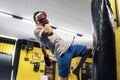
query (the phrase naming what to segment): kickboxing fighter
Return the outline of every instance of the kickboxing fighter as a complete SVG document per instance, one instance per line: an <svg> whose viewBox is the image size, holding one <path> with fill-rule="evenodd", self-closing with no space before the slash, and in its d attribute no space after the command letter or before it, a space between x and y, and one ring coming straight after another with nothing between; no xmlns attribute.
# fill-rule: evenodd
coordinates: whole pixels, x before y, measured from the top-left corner
<svg viewBox="0 0 120 80"><path fill-rule="evenodd" d="M80 56L82 60L82 64L84 59L84 61L85 61L89 53L90 54L92 50L92 47L85 45L87 46L83 45L79 45L73 44L70 42L64 40L60 37L54 32L53 31L53 30L47 18L47 14L43 11L38 11L36 12L35 12L33 17L34 21L36 24L36 30L35 28L34 33L36 38L39 42L41 46L43 54L44 54L46 65L49 66L51 65L51 60L49 60L49 57L47 53L46 52L46 46L51 52L51 53L55 55L56 57L56 59L58 63L58 70L60 78L60 80L68 80L68 76L70 72L70 67L72 58Z"/></svg>

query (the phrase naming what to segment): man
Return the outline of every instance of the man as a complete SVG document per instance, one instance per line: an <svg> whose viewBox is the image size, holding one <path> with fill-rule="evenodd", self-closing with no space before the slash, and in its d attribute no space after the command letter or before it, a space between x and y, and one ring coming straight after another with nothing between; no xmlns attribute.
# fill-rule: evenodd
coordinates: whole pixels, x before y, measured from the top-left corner
<svg viewBox="0 0 120 80"><path fill-rule="evenodd" d="M49 25L49 21L48 21L46 13L43 11L39 11L35 12L33 17L36 24L36 28L34 32L36 38L40 43L44 56L48 56L46 52L46 51L45 47L49 48L51 51L51 53L55 55L58 62L58 70L60 78L60 80L68 80L68 76L70 72L70 66L72 58L79 56L82 57L84 61L85 61L89 53L90 54L92 50L92 48L90 46L76 45L69 43L71 42L66 41L61 38L54 32L53 31L52 27ZM50 65L49 59L48 61L48 65L47 63L46 61L46 65L50 66L49 65ZM82 62L83 64L83 61Z"/></svg>

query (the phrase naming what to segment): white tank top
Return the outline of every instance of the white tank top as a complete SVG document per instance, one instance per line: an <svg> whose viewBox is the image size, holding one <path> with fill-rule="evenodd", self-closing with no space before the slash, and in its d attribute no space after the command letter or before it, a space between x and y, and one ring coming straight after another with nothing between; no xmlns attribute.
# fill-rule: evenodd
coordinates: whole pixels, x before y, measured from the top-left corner
<svg viewBox="0 0 120 80"><path fill-rule="evenodd" d="M34 33L37 39L38 41L39 39L40 44L45 46L49 48L51 51L51 53L55 55L57 59L59 57L63 54L63 53L67 51L71 44L70 42L66 41L61 38L55 33L54 32L52 36L50 36L42 37L41 34L43 32L43 28L38 28L34 30Z"/></svg>

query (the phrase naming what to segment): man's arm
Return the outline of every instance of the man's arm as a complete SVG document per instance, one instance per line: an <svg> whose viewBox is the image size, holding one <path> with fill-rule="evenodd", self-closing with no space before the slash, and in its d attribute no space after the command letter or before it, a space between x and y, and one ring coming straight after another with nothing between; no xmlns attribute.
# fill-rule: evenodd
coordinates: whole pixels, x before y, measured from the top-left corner
<svg viewBox="0 0 120 80"><path fill-rule="evenodd" d="M42 33L42 36L51 36L53 34L53 30L49 24L45 24L44 29Z"/></svg>
<svg viewBox="0 0 120 80"><path fill-rule="evenodd" d="M46 66L50 67L48 66L50 66L52 61L51 60L49 57L49 56L46 51L46 48L44 47L42 47L42 51L44 55L44 58Z"/></svg>
<svg viewBox="0 0 120 80"><path fill-rule="evenodd" d="M45 57L46 56L47 56L46 48L43 46L42 47L42 51Z"/></svg>

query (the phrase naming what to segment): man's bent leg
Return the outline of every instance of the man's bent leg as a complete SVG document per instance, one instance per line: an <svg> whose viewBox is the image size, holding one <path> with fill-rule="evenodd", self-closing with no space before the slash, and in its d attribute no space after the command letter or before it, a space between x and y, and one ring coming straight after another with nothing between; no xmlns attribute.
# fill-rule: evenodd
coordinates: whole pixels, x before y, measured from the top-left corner
<svg viewBox="0 0 120 80"><path fill-rule="evenodd" d="M92 47L88 46L87 45L87 50L84 56L82 57L81 58L78 65L77 66L73 71L73 75L74 74L77 76L78 80L80 80L79 77L79 73L80 69L87 58L91 53L92 51Z"/></svg>

